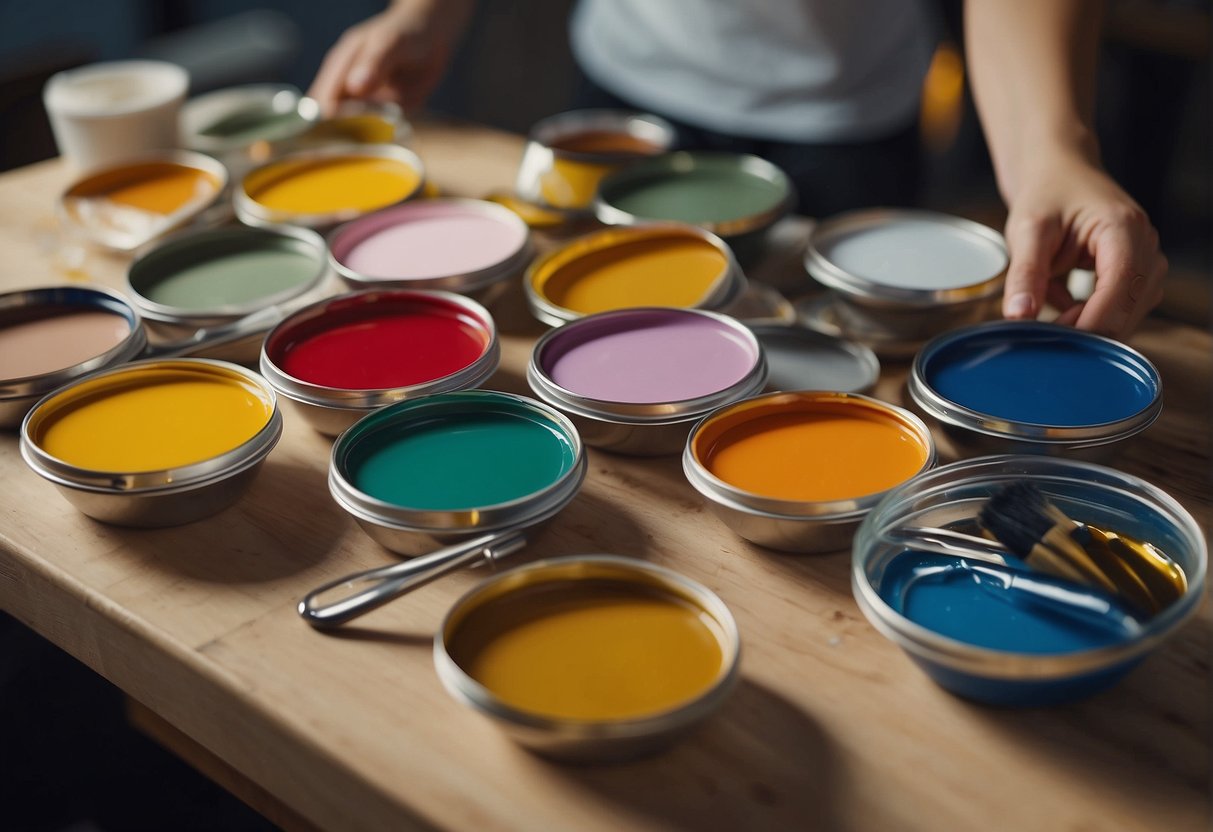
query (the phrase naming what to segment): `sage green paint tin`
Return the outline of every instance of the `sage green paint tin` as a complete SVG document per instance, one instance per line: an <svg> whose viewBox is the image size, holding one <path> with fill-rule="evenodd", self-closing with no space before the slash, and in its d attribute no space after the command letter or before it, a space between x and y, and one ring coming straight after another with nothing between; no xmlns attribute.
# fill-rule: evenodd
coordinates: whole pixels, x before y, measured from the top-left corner
<svg viewBox="0 0 1213 832"><path fill-rule="evenodd" d="M317 284L327 270L326 249L318 235L242 227L197 232L171 239L133 263L128 274L128 281L137 301L154 317L243 314L301 294Z"/></svg>

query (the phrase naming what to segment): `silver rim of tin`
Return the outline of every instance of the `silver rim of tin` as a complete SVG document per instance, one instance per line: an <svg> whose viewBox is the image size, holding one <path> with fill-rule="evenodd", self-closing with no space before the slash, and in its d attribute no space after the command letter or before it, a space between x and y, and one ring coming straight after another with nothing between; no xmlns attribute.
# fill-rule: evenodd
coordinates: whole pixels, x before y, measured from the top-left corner
<svg viewBox="0 0 1213 832"><path fill-rule="evenodd" d="M330 273L324 239L317 233L307 228L286 226L267 228L244 226L231 226L223 228L179 232L169 237L131 262L126 274L126 286L132 301L146 319L159 322L195 326L207 326L228 322L280 303L304 296L319 286ZM245 303L198 309L187 309L159 303L150 299L140 291L140 286L163 279L166 268L180 265L179 261L202 249L208 254L214 252L217 243L242 236L252 242L259 238L275 237L290 241L292 249L313 255L316 263L316 273L307 281L295 287ZM233 250L248 251L254 246L236 246ZM140 272L153 271L151 278Z"/></svg>
<svg viewBox="0 0 1213 832"><path fill-rule="evenodd" d="M189 490L232 476L262 462L276 444L282 432L282 418L273 389L257 374L236 364L211 359L182 358L169 360L153 359L133 362L82 378L47 395L27 414L21 426L20 445L22 457L34 471L54 483L76 489L108 494L166 494ZM44 414L44 409L59 395L84 385L103 384L105 380L149 366L181 369L204 375L236 375L263 394L271 406L271 414L265 425L252 437L237 447L211 458L176 468L137 472L107 472L81 468L53 457L36 444L32 436Z"/></svg>
<svg viewBox="0 0 1213 832"><path fill-rule="evenodd" d="M704 497L722 506L760 517L822 521L842 521L861 517L880 501L894 486L882 491L849 499L814 502L767 497L742 490L716 477L702 464L693 450L695 439L710 421L737 407L776 404L781 400L791 401L856 402L868 409L884 412L918 437L926 451L926 459L911 479L935 467L937 457L934 439L924 422L909 411L863 394L826 391L777 392L725 405L708 414L695 425L688 437L682 458L684 474L692 486Z"/></svg>
<svg viewBox="0 0 1213 832"><path fill-rule="evenodd" d="M243 176L238 186L233 189L234 210L239 220L250 225L267 226L292 225L313 228L324 228L349 221L372 212L354 209L345 209L329 213L307 214L271 209L258 202L246 192L246 183L250 178L273 166L285 163L345 157L374 157L402 162L416 172L418 179L415 187L402 198L373 210L382 210L416 197L425 186L425 168L419 156L409 149L393 144L372 144L338 143L313 149L297 150L275 158L253 169Z"/></svg>
<svg viewBox="0 0 1213 832"><path fill-rule="evenodd" d="M306 97L297 87L288 84L254 83L219 89L188 100L183 105L181 115L183 138L190 148L207 153L224 154L241 149L260 141L276 142L288 140L302 134L312 127L319 117L319 107L313 100ZM239 112L242 104L269 103L276 114L285 115L293 110L300 118L299 130L265 139L242 140L212 136L202 132L206 111L211 108L219 118ZM222 103L227 100L235 106L225 108ZM277 105L279 101L290 101L289 105Z"/></svg>
<svg viewBox="0 0 1213 832"><path fill-rule="evenodd" d="M174 230L186 225L216 206L227 191L229 183L229 172L226 166L211 156L197 151L179 149L143 154L103 168L90 171L75 180L61 193L56 202L56 218L68 229L109 249L122 252L134 251ZM80 183L104 174L108 171L145 164L166 163L179 165L208 173L216 179L216 190L210 198L191 207L188 211L182 210L159 232L133 242L114 232L94 229L78 223L67 208L68 193Z"/></svg>
<svg viewBox="0 0 1213 832"><path fill-rule="evenodd" d="M668 735L709 715L721 705L738 680L741 651L740 635L733 615L721 599L708 588L669 569L635 559L612 555L581 555L544 560L506 571L479 584L454 603L434 636L434 660L442 684L458 700L487 715L513 725L543 733L555 739L600 741L614 739L624 740ZM725 655L720 675L703 693L685 703L651 716L614 720L579 720L550 717L510 707L462 670L451 657L446 644L463 617L480 603L533 584L579 580L609 580L633 582L655 587L709 614L723 635L721 647Z"/></svg>
<svg viewBox="0 0 1213 832"><path fill-rule="evenodd" d="M1072 449L1096 446L1128 438L1148 428L1158 417L1162 408L1162 380L1157 368L1142 354L1120 342L1100 335L1046 322L997 321L964 328L945 333L927 342L915 357L907 381L907 389L914 401L922 411L943 424L1003 439L1028 439L1043 445L1054 443L1060 448ZM996 331L1000 329L1010 329L1041 333L1064 333L1069 337L1090 339L1130 359L1146 372L1155 385L1155 395L1151 403L1136 414L1118 421L1088 426L1056 426L1013 421L981 413L947 399L932 388L926 378L926 366L941 350L977 331Z"/></svg>
<svg viewBox="0 0 1213 832"><path fill-rule="evenodd" d="M860 610L878 631L908 652L924 660L976 676L1019 681L1047 681L1105 669L1143 655L1198 611L1203 594L1207 564L1207 548L1199 528L1189 513L1165 492L1139 478L1093 463L1055 457L996 455L955 462L924 474L912 484L906 483L888 492L882 506L904 499L906 488L927 489L917 498L920 503L935 491L946 491L957 473L1014 462L1030 467L1037 464L1063 465L1074 470L1075 476L1120 478L1144 500L1148 499L1161 514L1169 514L1201 552L1197 569L1190 576L1186 595L1144 625L1150 632L1133 642L1061 655L1023 655L975 646L937 633L902 616L890 607L873 587L857 551L853 553L851 575L852 590ZM855 540L872 531L879 518L880 505L864 519ZM1004 480L1022 479L1022 475L1008 474Z"/></svg>
<svg viewBox="0 0 1213 832"><path fill-rule="evenodd" d="M770 363L769 357L771 350L764 344L764 338L793 338L836 353L844 353L854 360L858 373L857 384L853 390L841 390L837 392L865 393L874 387L879 377L880 369L880 362L875 352L866 345L802 326L778 324L746 324L755 335L768 356L768 370ZM824 389L800 387L778 392L792 392L803 389Z"/></svg>
<svg viewBox="0 0 1213 832"><path fill-rule="evenodd" d="M782 191L782 196L772 207L750 216L727 220L694 224L725 238L734 237L768 227L791 211L796 199L794 188L786 173L771 162L754 155L707 151L677 151L639 161L608 175L601 180L594 202L594 214L603 224L627 226L653 222L656 218L638 216L618 208L610 202L610 193L616 189L624 189L637 183L674 174L691 172L699 165L733 162L735 167L745 173L774 185Z"/></svg>
<svg viewBox="0 0 1213 832"><path fill-rule="evenodd" d="M363 275L338 260L335 252L345 238L354 237L350 247L356 246L381 229L375 229L360 236L360 224L364 218L353 220L334 229L328 236L328 259L332 269L352 288L365 289L407 287L470 293L507 279L520 272L532 258L534 250L530 229L517 213L495 203L469 198L438 198L424 201L426 205L451 205L481 214L494 220L522 229L523 241L520 247L498 262L471 272L409 278L380 278ZM374 213L379 217L403 207L399 205Z"/></svg>
<svg viewBox="0 0 1213 832"><path fill-rule="evenodd" d="M995 230L968 219L930 211L907 209L866 209L840 215L817 224L811 233L805 256L805 268L814 279L861 305L900 307L932 307L989 299L1002 291L1006 268L1007 248L1003 236ZM971 285L950 289L914 289L883 284L845 270L827 258L820 248L838 237L876 226L910 220L933 222L963 232L976 240L996 248L1003 255L1004 267L995 275L983 275Z"/></svg>
<svg viewBox="0 0 1213 832"><path fill-rule="evenodd" d="M416 399L372 412L342 433L334 444L330 459L328 482L333 499L351 515L366 522L393 530L429 533L475 532L527 527L549 518L563 508L579 491L588 466L581 438L572 423L557 411L540 402L518 395L494 391L465 390ZM557 480L536 492L502 504L455 510L417 509L389 503L362 492L347 477L347 458L352 447L363 438L400 423L432 420L444 416L497 407L516 413L521 410L554 424L569 442L573 450L573 463Z"/></svg>
<svg viewBox="0 0 1213 832"><path fill-rule="evenodd" d="M528 364L526 377L531 388L541 400L568 413L611 423L635 425L674 423L695 420L721 406L750 396L761 391L768 377L768 369L762 346L751 330L727 315L704 310L677 310L688 314L710 318L734 333L753 349L756 360L745 376L733 384L711 394L681 401L650 403L615 402L583 396L558 385L542 367L543 352L552 341L570 335L565 327L549 330L535 344ZM615 316L623 317L648 313L668 313L675 310L661 307L638 307L630 309L601 313L569 323L567 327L576 327L582 322L600 321Z"/></svg>
<svg viewBox="0 0 1213 832"><path fill-rule="evenodd" d="M44 374L0 381L0 401L41 396L66 384L74 379L114 365L128 362L142 354L147 346L147 339L138 310L122 294L102 287L56 286L10 292L0 295L0 320L10 311L26 307L49 306L61 306L79 309L99 309L116 314L125 319L130 327L130 332L126 338L109 350L70 367Z"/></svg>
<svg viewBox="0 0 1213 832"><path fill-rule="evenodd" d="M486 381L497 369L500 359L500 344L494 320L489 312L475 300L453 292L405 289L381 289L356 291L323 299L293 313L270 330L262 344L259 361L260 372L277 392L288 399L310 405L345 410L370 410L423 396L474 387ZM469 365L451 374L417 384L393 388L371 389L350 389L325 386L296 378L278 366L269 354L270 344L284 332L325 315L334 306L356 303L372 317L380 304L388 300L395 300L456 306L465 314L474 319L489 338L483 354Z"/></svg>
<svg viewBox="0 0 1213 832"><path fill-rule="evenodd" d="M724 271L706 296L693 308L712 311L724 309L737 300L746 289L747 280L730 247L718 235L697 226L668 222L646 222L627 229L608 228L579 237L564 245L533 260L526 270L523 279L523 290L528 307L535 318L545 324L556 327L587 315L555 304L535 287L535 282L554 260L572 254L581 257L610 247L610 237L635 231L637 240L659 236L663 229L671 236L695 236L710 244L725 257L726 263Z"/></svg>

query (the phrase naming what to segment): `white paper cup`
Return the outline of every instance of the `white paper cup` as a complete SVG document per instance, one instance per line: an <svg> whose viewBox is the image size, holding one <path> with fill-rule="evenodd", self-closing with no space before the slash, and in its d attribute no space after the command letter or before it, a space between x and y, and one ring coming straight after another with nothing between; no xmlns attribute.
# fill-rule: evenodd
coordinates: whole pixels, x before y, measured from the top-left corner
<svg viewBox="0 0 1213 832"><path fill-rule="evenodd" d="M134 60L96 63L58 73L52 77L44 88L43 97L59 152L79 171L94 169L148 151L179 147L179 113L190 82L186 70L175 64L160 61Z"/></svg>

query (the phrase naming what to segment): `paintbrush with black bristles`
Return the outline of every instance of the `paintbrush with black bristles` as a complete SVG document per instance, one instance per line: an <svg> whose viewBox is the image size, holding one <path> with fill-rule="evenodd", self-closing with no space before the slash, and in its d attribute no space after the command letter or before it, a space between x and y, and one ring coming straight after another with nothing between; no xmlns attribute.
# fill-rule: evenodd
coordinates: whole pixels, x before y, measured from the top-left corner
<svg viewBox="0 0 1213 832"><path fill-rule="evenodd" d="M1050 503L1045 495L1033 484L1021 481L1004 487L990 497L977 516L980 524L1012 553L1021 558L1034 569L1098 588L1115 595L1122 594L1114 581L1109 578L1086 550L1079 538L1087 537L1085 530Z"/></svg>

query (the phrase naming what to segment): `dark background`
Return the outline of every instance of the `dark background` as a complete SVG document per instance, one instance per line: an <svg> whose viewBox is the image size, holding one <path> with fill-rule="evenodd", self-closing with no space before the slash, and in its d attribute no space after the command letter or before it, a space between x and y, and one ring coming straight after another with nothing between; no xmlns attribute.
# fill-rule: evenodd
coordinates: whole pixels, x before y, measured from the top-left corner
<svg viewBox="0 0 1213 832"><path fill-rule="evenodd" d="M259 830L273 827L127 725L121 694L108 683L10 619L0 616L0 822L6 829L93 832L116 830ZM91 61L154 56L181 63L191 71L193 94L239 83L282 80L306 90L325 52L345 28L382 9L382 1L243 0L0 0L0 171L52 157L55 150L41 102L41 87L52 73ZM1161 314L1208 325L1211 238L1209 0L1113 0L1106 28L1099 89L1099 130L1107 167L1151 215L1173 266ZM571 0L491 0L482 3L449 73L431 103L432 110L521 133L540 117L567 109L578 79L565 35ZM925 148L924 206L1000 223L1002 210L971 103L965 97L956 108L956 126ZM944 39L958 40L960 2L937 1Z"/></svg>

